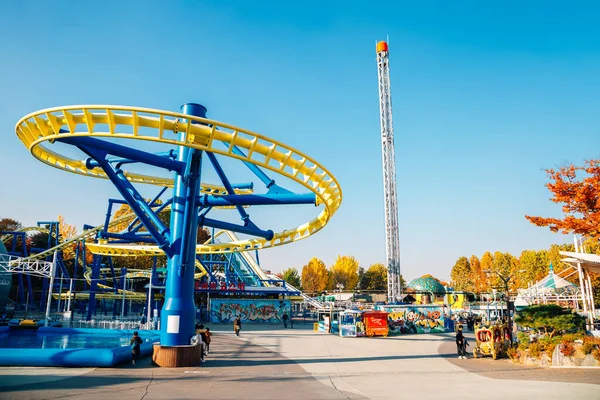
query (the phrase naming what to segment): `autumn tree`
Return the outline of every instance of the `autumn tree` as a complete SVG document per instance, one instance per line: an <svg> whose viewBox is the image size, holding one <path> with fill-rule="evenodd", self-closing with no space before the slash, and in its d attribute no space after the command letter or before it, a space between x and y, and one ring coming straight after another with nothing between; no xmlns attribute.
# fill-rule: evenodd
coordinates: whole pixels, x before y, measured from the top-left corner
<svg viewBox="0 0 600 400"><path fill-rule="evenodd" d="M357 287L358 279L359 263L353 256L338 256L336 260L330 269L329 276L329 289L336 289L338 285L343 285L344 288L351 291Z"/></svg>
<svg viewBox="0 0 600 400"><path fill-rule="evenodd" d="M323 261L322 261L314 257L309 262L309 263L302 268L302 287L304 291L310 294L318 294L325 290L329 280L329 275L326 267Z"/></svg>
<svg viewBox="0 0 600 400"><path fill-rule="evenodd" d="M282 271L280 275L282 279L288 283L296 288L300 289L301 287L301 278L299 273L297 269L292 267Z"/></svg>
<svg viewBox="0 0 600 400"><path fill-rule="evenodd" d="M63 243L76 236L77 232L75 225L67 224L64 219L63 215L58 215L58 221L59 225L58 227L60 236L59 239L60 243ZM69 246L63 247L62 254L63 260L67 261L74 260L75 256L75 252L76 244L74 243Z"/></svg>
<svg viewBox="0 0 600 400"><path fill-rule="evenodd" d="M489 275L485 271L491 271L493 267L494 263L494 257L491 252L487 251L482 256L480 262L481 271L482 275L479 279L484 290L483 291L487 292L491 291Z"/></svg>
<svg viewBox="0 0 600 400"><path fill-rule="evenodd" d="M1 218L0 221L0 233L3 232L12 232L20 230L23 226L21 222L18 221L11 218Z"/></svg>
<svg viewBox="0 0 600 400"><path fill-rule="evenodd" d="M471 266L468 259L463 256L458 259L452 269L450 274L453 286L457 290L468 291L472 291L474 286L473 283Z"/></svg>
<svg viewBox="0 0 600 400"><path fill-rule="evenodd" d="M557 218L533 216L526 215L527 220L538 226L546 226L553 232L561 232L565 234L573 233L596 238L600 237L600 160L586 160L583 166L567 165L556 170L551 168L546 170L550 182L545 185L552 194L551 201L562 205L563 218Z"/></svg>
<svg viewBox="0 0 600 400"><path fill-rule="evenodd" d="M472 290L476 293L480 293L485 291L487 280L485 274L482 269L480 260L476 255L472 255L469 259L469 263L471 268L471 277L473 285Z"/></svg>
<svg viewBox="0 0 600 400"><path fill-rule="evenodd" d="M19 230L23 228L23 225L18 221L11 218L2 218L0 221L0 234L3 232L14 232ZM13 235L7 235L5 244L8 248L12 243ZM22 247L22 243L20 238L18 238L16 247L20 249Z"/></svg>
<svg viewBox="0 0 600 400"><path fill-rule="evenodd" d="M387 269L384 265L380 263L372 264L365 273L367 281L367 285L365 285L364 289L369 290L374 290L378 291L387 290L388 279L387 274Z"/></svg>

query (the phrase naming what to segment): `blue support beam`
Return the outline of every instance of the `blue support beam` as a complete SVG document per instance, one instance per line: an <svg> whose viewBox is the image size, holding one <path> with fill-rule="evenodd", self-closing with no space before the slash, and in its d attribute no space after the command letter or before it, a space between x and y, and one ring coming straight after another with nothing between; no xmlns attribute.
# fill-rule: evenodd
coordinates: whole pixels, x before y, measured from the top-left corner
<svg viewBox="0 0 600 400"><path fill-rule="evenodd" d="M119 192L135 213L149 233L155 240L159 247L169 256L173 255L169 240L169 231L140 194L125 176L121 170L116 169L106 161L107 154L104 150L100 150L93 148L89 148L85 145L77 145L77 140L73 143L91 157L99 162L107 176L115 186ZM89 139L87 138L69 138L72 139Z"/></svg>
<svg viewBox="0 0 600 400"><path fill-rule="evenodd" d="M173 171L183 172L185 168L185 164L167 157L147 152L99 139L90 137L64 137L56 140L58 141L70 144L79 147L83 147L96 150L96 152L101 151L107 154L111 154L138 162ZM106 157L99 159L88 153L91 158L86 160L86 167L90 169L97 167L104 169L104 164L112 165Z"/></svg>
<svg viewBox="0 0 600 400"><path fill-rule="evenodd" d="M272 239L275 233L271 230L262 230L257 227L251 222L246 226L238 225L226 222L213 219L207 218L203 216L198 216L198 224L219 229L226 230L256 236L262 237L268 240Z"/></svg>
<svg viewBox="0 0 600 400"><path fill-rule="evenodd" d="M164 304L161 313L161 346L189 345L191 338L194 334L195 319L194 286L195 252L197 236L197 217L199 209L198 195L200 183L202 151L183 146L179 146L178 151L178 162L185 164L186 175L177 170L174 177L173 199L170 224L172 253L169 257L167 267L167 278ZM206 108L200 105L188 103L182 107L182 113L200 117L206 117ZM186 137L186 132L179 132L180 140L185 143Z"/></svg>
<svg viewBox="0 0 600 400"><path fill-rule="evenodd" d="M225 195L221 196L205 195L199 196L200 205L205 207L208 206L214 207L219 206L241 206L245 205L249 206L264 205L282 205L305 204L316 204L316 196L314 193L300 194L295 194L262 194L256 195L252 194L246 195L236 194L238 195Z"/></svg>

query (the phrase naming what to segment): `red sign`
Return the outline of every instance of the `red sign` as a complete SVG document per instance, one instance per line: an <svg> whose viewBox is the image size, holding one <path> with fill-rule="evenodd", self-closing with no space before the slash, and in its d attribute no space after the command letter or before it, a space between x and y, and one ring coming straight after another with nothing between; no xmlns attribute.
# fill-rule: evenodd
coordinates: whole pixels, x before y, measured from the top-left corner
<svg viewBox="0 0 600 400"><path fill-rule="evenodd" d="M200 291L208 291L206 290L215 291L245 291L245 283L241 282L236 284L232 282L228 285L224 282L220 282L218 286L216 282L210 282L210 284L206 282L200 282L196 281L195 284L195 290Z"/></svg>

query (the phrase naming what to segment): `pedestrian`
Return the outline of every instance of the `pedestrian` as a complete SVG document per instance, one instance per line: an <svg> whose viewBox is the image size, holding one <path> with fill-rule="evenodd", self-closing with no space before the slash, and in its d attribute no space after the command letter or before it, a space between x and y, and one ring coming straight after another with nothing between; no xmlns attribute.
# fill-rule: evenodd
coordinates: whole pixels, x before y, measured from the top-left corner
<svg viewBox="0 0 600 400"><path fill-rule="evenodd" d="M234 321L234 331L237 337L238 336L239 336L241 328L241 319L239 315Z"/></svg>
<svg viewBox="0 0 600 400"><path fill-rule="evenodd" d="M284 326L284 328L287 328L287 323L289 318L287 314L288 313L284 311L284 313L282 317L283 322Z"/></svg>
<svg viewBox="0 0 600 400"><path fill-rule="evenodd" d="M143 340L139 336L137 331L133 331L133 337L131 338L130 343L132 350L132 365L136 367L136 361L140 354L140 346L143 342Z"/></svg>
<svg viewBox="0 0 600 400"><path fill-rule="evenodd" d="M208 355L211 341L212 333L211 333L209 328L207 327L205 331L206 345L206 354Z"/></svg>
<svg viewBox="0 0 600 400"><path fill-rule="evenodd" d="M201 362L205 362L204 358L206 354L206 330L204 329L204 325L200 324L196 324L196 341L198 346L200 346L201 356Z"/></svg>
<svg viewBox="0 0 600 400"><path fill-rule="evenodd" d="M456 336L456 341L458 356L459 359L466 359L465 349L466 347L466 340L463 334L462 328L463 329L462 325L458 325Z"/></svg>

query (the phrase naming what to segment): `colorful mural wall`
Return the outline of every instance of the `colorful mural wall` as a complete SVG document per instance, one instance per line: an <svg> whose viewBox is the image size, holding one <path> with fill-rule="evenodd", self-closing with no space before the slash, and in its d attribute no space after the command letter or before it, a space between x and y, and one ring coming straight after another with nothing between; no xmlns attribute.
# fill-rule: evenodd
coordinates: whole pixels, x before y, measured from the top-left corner
<svg viewBox="0 0 600 400"><path fill-rule="evenodd" d="M210 321L213 323L219 323L232 322L237 316L241 317L242 322L257 323L282 323L282 317L285 311L288 315L291 315L291 306L289 300L269 300L211 299L210 306Z"/></svg>
<svg viewBox="0 0 600 400"><path fill-rule="evenodd" d="M390 334L423 333L441 333L445 332L444 325L444 308L439 306L429 306L407 305L405 306L377 306L375 309L388 312L388 324Z"/></svg>

